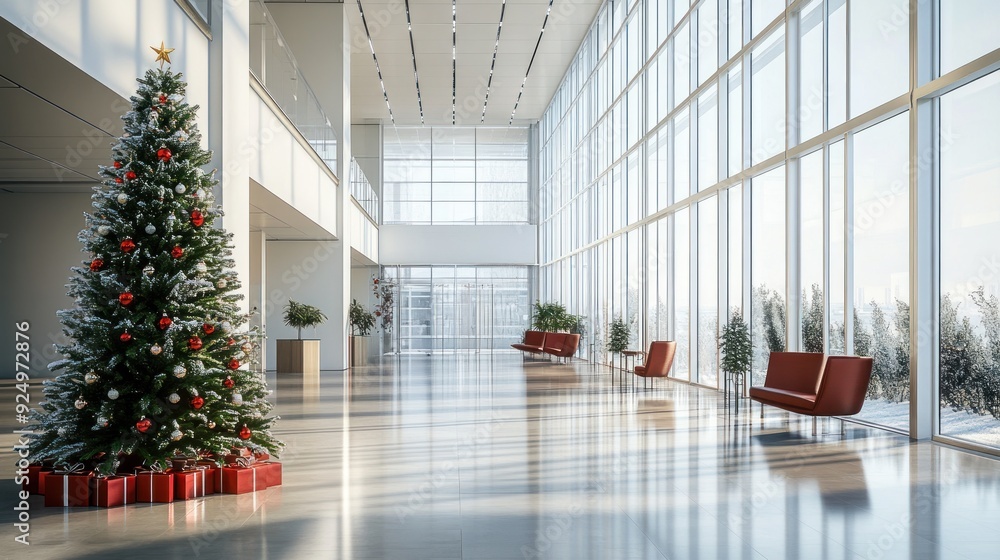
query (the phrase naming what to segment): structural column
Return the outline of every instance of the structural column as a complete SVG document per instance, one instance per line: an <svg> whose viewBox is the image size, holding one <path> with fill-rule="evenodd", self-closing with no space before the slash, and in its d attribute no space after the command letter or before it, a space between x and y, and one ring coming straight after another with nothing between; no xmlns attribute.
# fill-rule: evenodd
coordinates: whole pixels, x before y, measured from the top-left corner
<svg viewBox="0 0 1000 560"><path fill-rule="evenodd" d="M216 170L216 178L219 182L214 195L225 213L220 225L232 234L234 268L242 285L240 291L244 297L239 304L244 312L249 310L251 244L249 227L250 211L249 169L251 151L244 149L249 133L250 90L249 81L249 56L250 0L228 0L213 3L212 26L212 40L210 46L209 81L209 120L208 143L213 153L212 167Z"/></svg>

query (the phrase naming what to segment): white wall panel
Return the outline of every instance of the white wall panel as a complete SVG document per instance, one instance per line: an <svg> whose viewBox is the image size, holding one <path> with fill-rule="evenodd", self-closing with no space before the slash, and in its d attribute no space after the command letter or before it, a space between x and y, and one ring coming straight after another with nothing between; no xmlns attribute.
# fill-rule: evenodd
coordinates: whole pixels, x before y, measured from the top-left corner
<svg viewBox="0 0 1000 560"><path fill-rule="evenodd" d="M380 250L381 264L388 265L443 264L508 264L531 265L537 264L537 227L533 225L442 225L438 226L408 225L382 225L380 231Z"/></svg>

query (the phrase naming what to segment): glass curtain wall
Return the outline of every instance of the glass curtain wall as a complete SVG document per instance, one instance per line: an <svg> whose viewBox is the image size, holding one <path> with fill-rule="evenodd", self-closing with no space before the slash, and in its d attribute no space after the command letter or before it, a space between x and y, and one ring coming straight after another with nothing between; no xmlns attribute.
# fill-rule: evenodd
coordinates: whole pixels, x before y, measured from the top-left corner
<svg viewBox="0 0 1000 560"><path fill-rule="evenodd" d="M873 356L873 381L860 419L907 432L916 416L939 415L936 435L1000 449L1000 339L998 261L986 240L1000 233L1000 158L996 149L1000 119L994 100L1000 95L1000 35L990 32L1000 20L1000 3L977 0L931 0L914 5L896 0L608 0L600 11L539 124L541 298L571 302L571 312L590 317L599 342L613 316L640 312L633 323L636 348L664 338L680 342L673 377L718 387L718 354L711 341L733 311L741 311L751 326L755 345L754 382L762 381L770 349ZM925 251L920 262L938 262L933 290L941 311L914 333L909 325L919 310L911 305L915 251ZM941 410L918 412L910 402L912 376L932 375ZM916 362L912 350L930 339L939 345L933 366ZM938 236L928 249L914 245L918 230L939 219ZM926 178L936 194L925 212L910 194ZM562 277L569 261L591 272L587 286ZM911 33L911 19L928 23Z"/></svg>
<svg viewBox="0 0 1000 560"><path fill-rule="evenodd" d="M384 268L385 277L392 285L396 295L397 304L391 338L393 352L423 354L454 352L513 351L509 345L521 341L531 313L529 267L521 266L391 266Z"/></svg>
<svg viewBox="0 0 1000 560"><path fill-rule="evenodd" d="M499 128L485 127L469 128L395 127L386 129L384 143L383 224L474 224L527 223L529 219L528 196L528 127Z"/></svg>

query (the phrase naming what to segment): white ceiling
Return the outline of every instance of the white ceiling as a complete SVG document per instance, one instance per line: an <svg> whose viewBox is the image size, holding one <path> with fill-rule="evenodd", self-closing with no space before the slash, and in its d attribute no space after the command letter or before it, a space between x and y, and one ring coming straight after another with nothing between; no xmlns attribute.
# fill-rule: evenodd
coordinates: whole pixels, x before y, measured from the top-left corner
<svg viewBox="0 0 1000 560"><path fill-rule="evenodd" d="M526 124L541 118L603 0L555 0L549 19L515 116L515 124ZM501 10L502 0L456 0L456 125L480 125ZM452 125L452 0L410 0L413 39L425 125ZM406 14L403 0L361 0L396 125L421 125ZM485 120L486 125L508 125L548 8L548 0L507 0ZM383 96L356 0L346 0L352 36L351 80L352 122L361 124L375 118L389 125L389 112Z"/></svg>
<svg viewBox="0 0 1000 560"><path fill-rule="evenodd" d="M119 109L125 100L37 42L33 41L21 46L17 56L0 56L0 192L87 192L98 180L98 166L108 164L113 139L122 132ZM0 36L4 37L17 29L0 17Z"/></svg>

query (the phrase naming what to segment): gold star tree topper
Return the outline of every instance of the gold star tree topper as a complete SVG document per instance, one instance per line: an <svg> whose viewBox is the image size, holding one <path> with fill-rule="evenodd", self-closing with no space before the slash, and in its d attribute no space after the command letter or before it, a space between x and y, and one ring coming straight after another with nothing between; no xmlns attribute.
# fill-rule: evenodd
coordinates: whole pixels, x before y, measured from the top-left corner
<svg viewBox="0 0 1000 560"><path fill-rule="evenodd" d="M175 50L174 48L165 48L164 42L162 40L159 48L153 46L149 47L157 54L157 56L154 62L160 62L160 68L162 69L164 63L171 63L170 59L169 54Z"/></svg>

